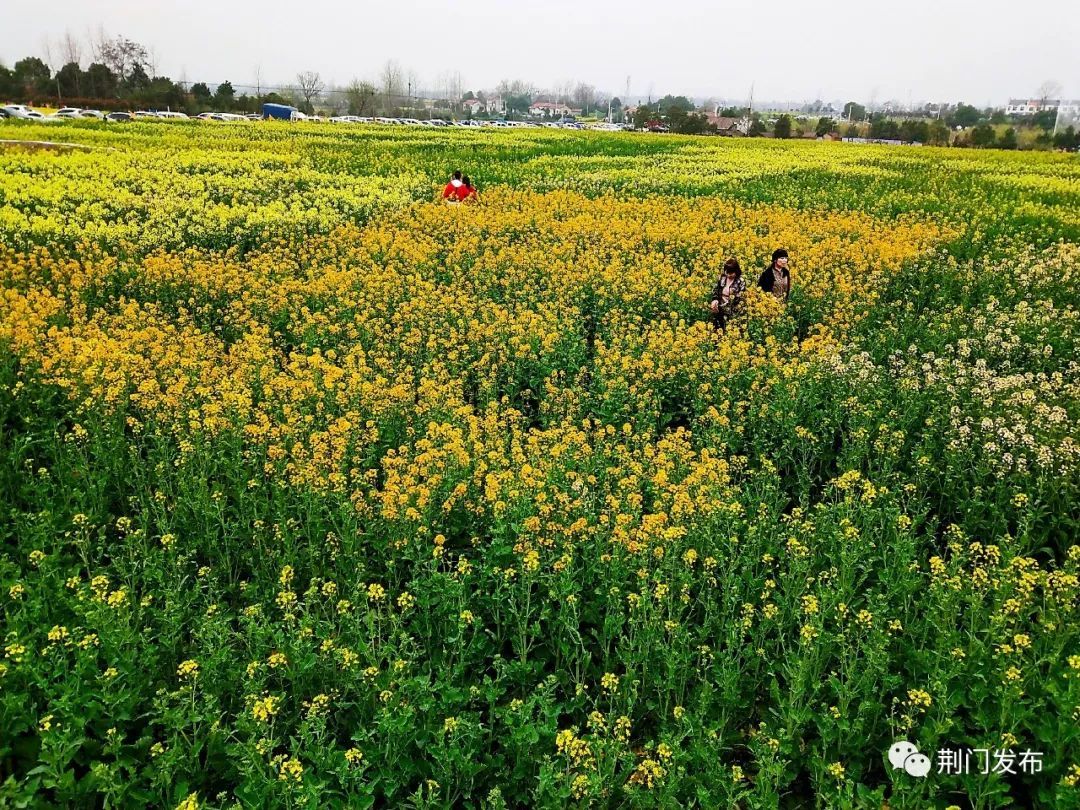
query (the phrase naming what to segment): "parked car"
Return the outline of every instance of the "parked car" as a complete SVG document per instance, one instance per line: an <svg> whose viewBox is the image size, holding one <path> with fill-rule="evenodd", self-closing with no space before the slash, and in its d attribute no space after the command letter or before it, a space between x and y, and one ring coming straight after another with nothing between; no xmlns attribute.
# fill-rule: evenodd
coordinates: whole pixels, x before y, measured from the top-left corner
<svg viewBox="0 0 1080 810"><path fill-rule="evenodd" d="M262 119L262 116L257 113L251 113L244 116L248 120L257 121Z"/></svg>
<svg viewBox="0 0 1080 810"><path fill-rule="evenodd" d="M133 117L137 119L159 119L158 113L149 111L142 110L133 112Z"/></svg>
<svg viewBox="0 0 1080 810"><path fill-rule="evenodd" d="M101 120L106 116L101 111L89 109L85 109L80 112L80 118L95 119Z"/></svg>
<svg viewBox="0 0 1080 810"><path fill-rule="evenodd" d="M79 118L81 113L81 108L68 107L59 108L53 115L56 117L65 118Z"/></svg>
<svg viewBox="0 0 1080 810"><path fill-rule="evenodd" d="M127 122L132 120L133 118L132 114L128 112L118 111L114 111L105 116L105 121L116 122Z"/></svg>
<svg viewBox="0 0 1080 810"><path fill-rule="evenodd" d="M188 120L189 117L184 112L174 111L157 112L157 117L162 119L183 120Z"/></svg>
<svg viewBox="0 0 1080 810"><path fill-rule="evenodd" d="M1 109L6 117L22 119L31 118L30 113L35 111L24 105L16 104L4 105Z"/></svg>

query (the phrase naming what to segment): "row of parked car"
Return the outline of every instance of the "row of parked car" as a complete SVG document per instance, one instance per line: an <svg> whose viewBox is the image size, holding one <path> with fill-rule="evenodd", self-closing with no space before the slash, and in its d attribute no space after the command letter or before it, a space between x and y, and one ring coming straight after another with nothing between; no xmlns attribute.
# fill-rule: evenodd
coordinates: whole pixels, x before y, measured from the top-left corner
<svg viewBox="0 0 1080 810"><path fill-rule="evenodd" d="M470 119L449 121L444 119L429 119L423 120L411 118L367 117L345 115L326 118L330 123L343 124L372 124L435 127L483 127L528 128L543 127L554 128L583 129L587 128L585 124L572 120L546 121L519 121ZM595 124L589 128L622 130L622 124ZM294 120L325 120L316 116L305 116L303 119L294 116Z"/></svg>
<svg viewBox="0 0 1080 810"><path fill-rule="evenodd" d="M147 111L143 110L131 112L119 111L106 113L99 110L68 107L64 107L49 115L44 114L25 105L12 104L0 107L0 118L27 119L41 121L55 121L77 119L91 119L113 121L127 121L139 119L174 120L191 120L186 113L174 111ZM262 116L255 113L245 115L232 113L222 113L206 112L194 117L200 120L235 121L244 120L261 120Z"/></svg>
<svg viewBox="0 0 1080 810"><path fill-rule="evenodd" d="M588 126L572 119L562 119L555 121L458 120L401 118L385 117L337 116L326 118L316 115L308 116L301 113L294 113L291 120L315 122L327 121L337 124L372 124L435 127L540 127L570 129L590 129L610 131L628 130L634 128L630 124L601 123ZM98 110L64 107L48 116L25 105L13 104L0 107L0 117L50 122L78 119L91 119L119 122L144 119L169 120L193 120L184 112L168 111L103 112ZM262 120L263 116L257 113L248 114L205 112L194 116L194 120L235 121Z"/></svg>

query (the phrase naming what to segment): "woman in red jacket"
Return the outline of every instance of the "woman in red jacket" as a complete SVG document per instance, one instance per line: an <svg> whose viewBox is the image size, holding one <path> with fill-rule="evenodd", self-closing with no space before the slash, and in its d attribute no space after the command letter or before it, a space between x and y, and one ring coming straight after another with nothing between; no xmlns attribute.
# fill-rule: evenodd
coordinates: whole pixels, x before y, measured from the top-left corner
<svg viewBox="0 0 1080 810"><path fill-rule="evenodd" d="M449 202L458 202L461 198L460 193L463 186L461 170L454 171L451 179L444 188L442 194L443 199Z"/></svg>

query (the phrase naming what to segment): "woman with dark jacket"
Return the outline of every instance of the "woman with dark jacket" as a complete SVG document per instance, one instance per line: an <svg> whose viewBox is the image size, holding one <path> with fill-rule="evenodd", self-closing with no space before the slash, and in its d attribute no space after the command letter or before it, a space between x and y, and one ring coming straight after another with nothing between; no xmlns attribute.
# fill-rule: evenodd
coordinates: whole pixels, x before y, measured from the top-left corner
<svg viewBox="0 0 1080 810"><path fill-rule="evenodd" d="M712 313L712 322L714 329L723 329L728 321L737 311L745 293L746 285L742 277L740 265L735 258L729 258L725 263L720 277L715 286L710 297L710 309Z"/></svg>
<svg viewBox="0 0 1080 810"><path fill-rule="evenodd" d="M791 285L791 278L788 266L788 252L781 248L773 251L771 264L763 271L758 281L759 287L764 291L773 294L780 302L786 302L790 293Z"/></svg>

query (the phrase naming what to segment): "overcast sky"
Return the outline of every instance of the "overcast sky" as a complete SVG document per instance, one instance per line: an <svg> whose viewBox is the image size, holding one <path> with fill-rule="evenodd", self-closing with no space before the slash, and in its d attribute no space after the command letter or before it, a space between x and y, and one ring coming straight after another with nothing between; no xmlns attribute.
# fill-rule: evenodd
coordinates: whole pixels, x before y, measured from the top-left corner
<svg viewBox="0 0 1080 810"><path fill-rule="evenodd" d="M254 85L258 70L263 85L293 83L298 70L318 70L324 79L342 84L354 77L376 79L381 66L391 58L415 72L423 87L435 87L440 74L459 71L466 89L492 88L500 79L522 78L542 88L579 80L621 96L629 76L632 96L675 94L745 99L753 82L757 99L925 100L965 101L980 105L1031 94L1048 78L1063 84L1066 95L1080 96L1080 12L1071 0L983 0L977 4L947 0L917 0L814 2L807 0L452 0L380 0L376 2L245 0L186 0L182 3L147 0L0 0L0 61L9 66L25 55L45 56L45 41L56 42L67 30L85 41L94 33L122 34L155 50L158 72L177 80Z"/></svg>

